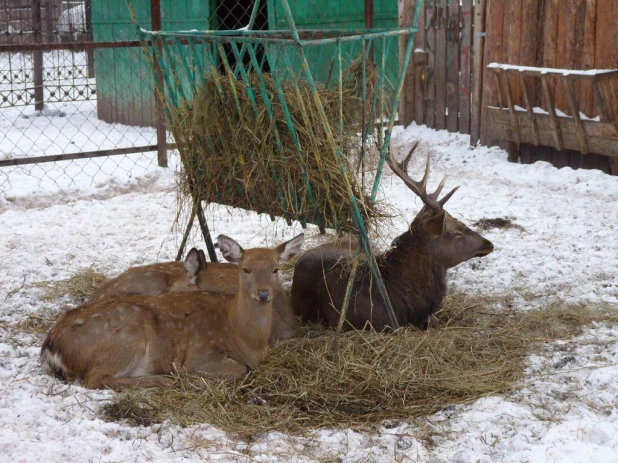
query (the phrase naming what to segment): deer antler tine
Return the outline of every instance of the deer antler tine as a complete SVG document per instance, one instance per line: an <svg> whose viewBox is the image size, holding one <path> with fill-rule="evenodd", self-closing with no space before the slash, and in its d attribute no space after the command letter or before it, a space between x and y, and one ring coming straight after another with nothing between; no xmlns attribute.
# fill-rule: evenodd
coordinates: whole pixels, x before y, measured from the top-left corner
<svg viewBox="0 0 618 463"><path fill-rule="evenodd" d="M430 152L428 151L427 155L426 166L424 174L422 179L420 183L421 185L421 189L426 192L426 187L429 175L430 168L431 162Z"/></svg>
<svg viewBox="0 0 618 463"><path fill-rule="evenodd" d="M435 199L438 199L439 195L441 192L444 186L448 176L445 175L439 185L435 191L432 195Z"/></svg>
<svg viewBox="0 0 618 463"><path fill-rule="evenodd" d="M439 201L440 206L444 206L444 205L459 188L459 186L454 187L449 193L440 200Z"/></svg>
<svg viewBox="0 0 618 463"><path fill-rule="evenodd" d="M416 141L410 150L408 154L404 160L402 164L402 167L405 172L407 172L409 162L414 152L418 145L418 141Z"/></svg>

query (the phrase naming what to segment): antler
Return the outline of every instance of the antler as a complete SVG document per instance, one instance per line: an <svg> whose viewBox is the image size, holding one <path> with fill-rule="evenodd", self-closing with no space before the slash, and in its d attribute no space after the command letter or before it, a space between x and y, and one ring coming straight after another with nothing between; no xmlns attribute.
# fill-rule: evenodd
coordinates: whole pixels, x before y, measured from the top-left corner
<svg viewBox="0 0 618 463"><path fill-rule="evenodd" d="M440 201L438 198L446 182L447 176L443 178L435 192L430 194L426 190L430 166L430 153L428 152L424 175L420 182L414 180L407 174L408 164L418 144L419 141L415 142L407 156L401 163L396 163L389 145L388 151L387 162L395 174L404 181L404 182L423 202L427 206L437 211L442 210L444 205L451 197L460 186L455 187L445 196Z"/></svg>

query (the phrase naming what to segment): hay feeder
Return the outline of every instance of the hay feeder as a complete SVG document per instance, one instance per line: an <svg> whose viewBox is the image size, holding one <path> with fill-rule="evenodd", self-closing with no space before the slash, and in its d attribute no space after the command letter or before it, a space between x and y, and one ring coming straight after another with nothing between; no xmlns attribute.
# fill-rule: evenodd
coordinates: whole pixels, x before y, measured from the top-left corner
<svg viewBox="0 0 618 463"><path fill-rule="evenodd" d="M417 2L413 27L400 29L324 30L297 30L288 0L275 0L267 5L279 14L286 28L279 30L254 30L254 24L261 1L255 0L249 25L242 31L148 31L137 27L145 54L154 72L156 88L178 147L184 170L183 192L193 204L193 212L179 253L180 257L194 217L198 217L211 259L217 261L201 205L202 201L219 203L293 220L357 234L360 242L355 256L366 255L394 327L397 323L373 255L367 229L381 215L376 199L415 33L422 2ZM377 167L371 179L362 167L376 127L380 151ZM406 44L396 69L387 71L397 53L400 37Z"/></svg>

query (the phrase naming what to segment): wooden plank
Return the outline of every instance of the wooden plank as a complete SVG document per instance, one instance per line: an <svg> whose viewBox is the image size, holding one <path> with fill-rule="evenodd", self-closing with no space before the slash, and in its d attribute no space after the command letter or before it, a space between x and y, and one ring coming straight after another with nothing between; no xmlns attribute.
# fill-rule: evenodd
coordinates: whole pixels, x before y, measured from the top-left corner
<svg viewBox="0 0 618 463"><path fill-rule="evenodd" d="M527 112L532 124L534 135L534 144L539 147L540 143L540 139L538 126L536 122L536 119L533 105L532 105L530 97L528 93L528 86L525 80L524 73L519 73L524 100L526 107Z"/></svg>
<svg viewBox="0 0 618 463"><path fill-rule="evenodd" d="M472 51L473 55L473 65L471 78L473 85L471 97L470 132L470 143L474 146L481 140L481 125L482 115L485 111L483 101L483 85L485 77L485 68L484 64L485 49L486 19L486 12L487 4L486 0L477 0L474 10L474 29L473 47Z"/></svg>
<svg viewBox="0 0 618 463"><path fill-rule="evenodd" d="M580 117L579 108L578 104L575 98L575 93L573 87L573 79L564 79L566 84L565 87L567 91L567 95L570 107L571 112L577 131L577 135L580 145L580 150L584 155L589 153L586 139L586 135L584 131L582 122Z"/></svg>
<svg viewBox="0 0 618 463"><path fill-rule="evenodd" d="M505 0L491 0L488 5L488 10L486 15L487 31L487 39L485 49L485 66L493 62L500 62L504 55L503 49L505 4ZM498 97L498 91L497 80L494 75L486 74L488 78L483 81L482 107L485 108L489 105L495 105ZM481 115L480 134L480 138L481 144L486 145L493 143L494 140L489 140L489 136L487 116L487 112L484 108Z"/></svg>
<svg viewBox="0 0 618 463"><path fill-rule="evenodd" d="M447 15L448 11L447 4L447 0L438 0L437 14L436 19L436 42L435 65L435 79L436 85L435 108L435 129L446 129L446 81L447 41Z"/></svg>
<svg viewBox="0 0 618 463"><path fill-rule="evenodd" d="M585 17L584 30L582 58L582 70L594 69L595 63L596 25L596 4L597 0L586 0L586 13ZM596 112L594 108L594 101L592 84L588 82L581 82L580 110L587 116L591 118L595 116Z"/></svg>
<svg viewBox="0 0 618 463"><path fill-rule="evenodd" d="M510 114L513 127L512 128L514 135L514 140L519 146L520 140L519 127L517 121L517 117L515 113L514 105L511 88L510 86L510 82L506 73L497 71L497 73L499 80L499 84L501 88L501 92L503 96L503 100L506 104Z"/></svg>
<svg viewBox="0 0 618 463"><path fill-rule="evenodd" d="M543 46L541 63L541 67L548 68L555 68L557 57L559 6L563 0L546 0L544 15L544 27L542 39L543 41ZM554 94L554 86L553 82L549 82L549 90L552 95ZM539 98L538 104L546 110L548 110L542 102L545 98ZM541 95L545 94L541 84L540 89Z"/></svg>
<svg viewBox="0 0 618 463"><path fill-rule="evenodd" d="M426 68L427 60L421 65L416 65L416 61L415 59L414 76L415 113L414 118L417 124L425 124L425 82ZM426 32L425 27L426 23L425 18L425 8L423 8L419 15L418 26L419 32L416 34L414 44L414 50L420 49L425 50ZM413 52L415 56L417 54Z"/></svg>
<svg viewBox="0 0 618 463"><path fill-rule="evenodd" d="M447 127L448 132L458 132L459 126L459 86L460 41L460 10L459 1L455 0L450 0L448 7L447 36L447 58L448 62L446 80Z"/></svg>
<svg viewBox="0 0 618 463"><path fill-rule="evenodd" d="M522 13L521 38L521 42L519 60L519 64L525 66L537 66L537 60L539 11L539 0L522 0L522 5L521 9ZM523 76L519 75L520 82L520 86L527 85L527 89L521 88L523 97L525 92L527 100L524 103L533 107L536 101L536 89L533 80L527 79L523 79Z"/></svg>
<svg viewBox="0 0 618 463"><path fill-rule="evenodd" d="M556 62L555 67L563 69L568 69L568 55L569 49L573 46L572 39L573 35L572 31L573 27L573 16L570 9L570 4L573 0L562 0L559 5L558 12L558 29L556 53ZM558 78L555 82L554 93L554 100L555 108L567 114L571 114L567 107L566 96L566 90L562 80Z"/></svg>
<svg viewBox="0 0 618 463"><path fill-rule="evenodd" d="M522 0L509 0L506 11L506 16L504 29L506 54L504 63L515 64L520 65L521 42L522 30ZM519 78L515 74L513 77L505 76L502 78L509 79L508 83L513 104L521 105L521 90L519 87Z"/></svg>
<svg viewBox="0 0 618 463"><path fill-rule="evenodd" d="M582 120L587 139L590 152L609 156L618 157L618 136L615 132L612 124L587 120ZM514 141L511 118L507 110L490 107L488 113L490 120L490 130L493 136L505 140ZM563 138L563 149L579 150L579 141L575 124L573 118L567 117L556 118ZM537 114L537 121L539 128L541 146L553 146L555 142L554 135L554 125L551 117L547 114ZM534 144L534 134L530 119L525 111L517 111L518 125L522 144Z"/></svg>
<svg viewBox="0 0 618 463"><path fill-rule="evenodd" d="M562 137L559 124L557 120L556 112L553 99L553 96L550 90L549 83L549 79L546 75L542 75L541 79L547 110L553 127L553 131L556 149L563 150L564 148Z"/></svg>
<svg viewBox="0 0 618 463"><path fill-rule="evenodd" d="M428 53L428 62L426 74L426 84L425 97L426 115L425 120L428 127L435 128L435 110L436 88L435 70L436 52L436 0L425 0L425 7L426 31L426 49Z"/></svg>
<svg viewBox="0 0 618 463"><path fill-rule="evenodd" d="M400 100L399 119L399 123L405 126L409 125L414 118L415 110L415 84L414 79L415 69L411 58L406 72ZM414 10L416 2L422 0L399 0L398 4L399 12L399 27L404 28L411 27L414 15ZM403 62L404 55L408 38L407 34L399 36L399 59L400 67Z"/></svg>
<svg viewBox="0 0 618 463"><path fill-rule="evenodd" d="M472 73L471 64L472 24L472 17L473 13L472 0L461 0L460 13L461 22L460 43L460 62L459 99L459 132L463 134L470 134L470 116L471 78Z"/></svg>
<svg viewBox="0 0 618 463"><path fill-rule="evenodd" d="M616 63L613 49L614 47L613 43L616 35L614 20L618 20L618 18L613 18L613 5L617 0L597 0L596 44L595 51L595 68L600 69L607 69L615 66Z"/></svg>

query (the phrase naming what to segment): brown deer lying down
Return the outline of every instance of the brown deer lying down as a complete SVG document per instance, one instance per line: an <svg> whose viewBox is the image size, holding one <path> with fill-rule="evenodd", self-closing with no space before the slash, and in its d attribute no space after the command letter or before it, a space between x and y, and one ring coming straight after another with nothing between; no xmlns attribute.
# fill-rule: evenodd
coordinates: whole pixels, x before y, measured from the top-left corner
<svg viewBox="0 0 618 463"><path fill-rule="evenodd" d="M79 377L85 387L118 389L129 386L154 386L171 384L171 379L167 375L174 372L234 379L242 377L248 370L256 367L266 354L271 327L273 296L281 288L278 273L280 264L297 254L304 238L302 234L272 249L260 248L245 250L234 240L223 235L218 236L219 247L227 261L238 263L237 272L239 291L235 296L196 292L105 299L67 312L50 331L41 349L41 362L44 372L64 378Z"/></svg>
<svg viewBox="0 0 618 463"><path fill-rule="evenodd" d="M167 293L178 293L202 291L230 295L236 294L238 290L238 266L228 263L207 263L203 251L193 248L188 253L183 264L179 262L166 262L131 268L110 281L101 288L91 297L89 302L93 303L109 298L121 297L133 295L148 295L152 296ZM289 339L294 335L295 327L295 319L289 297L283 288L279 287L275 292L273 300L273 321L270 340L271 344L281 339Z"/></svg>
<svg viewBox="0 0 618 463"><path fill-rule="evenodd" d="M406 232L396 238L387 253L375 256L399 325L411 324L424 329L433 318L432 314L439 309L447 288L446 281L447 270L471 258L485 256L493 251L493 244L448 214L442 207L458 188L457 186L441 200L437 200L445 182L446 176L433 194L427 194L426 187L430 166L429 153L423 179L419 182L412 180L407 174L407 167L416 143L402 164L397 164L389 151L387 161L396 175L423 201L424 206L414 219ZM350 242L342 244L327 244L308 251L300 257L296 264L291 293L293 309L305 321L321 321L336 327L343 302L353 257L354 246ZM386 309L378 292L366 260L360 262L344 327L362 329L369 323L378 331L389 327L389 320Z"/></svg>

